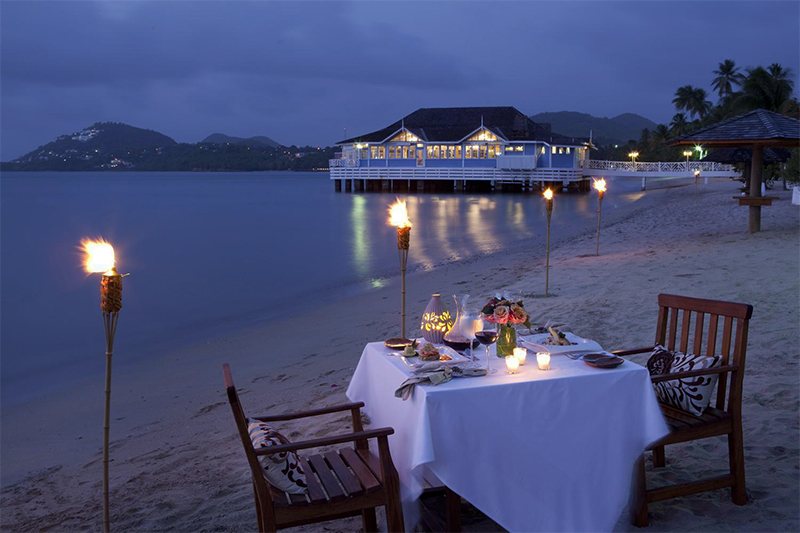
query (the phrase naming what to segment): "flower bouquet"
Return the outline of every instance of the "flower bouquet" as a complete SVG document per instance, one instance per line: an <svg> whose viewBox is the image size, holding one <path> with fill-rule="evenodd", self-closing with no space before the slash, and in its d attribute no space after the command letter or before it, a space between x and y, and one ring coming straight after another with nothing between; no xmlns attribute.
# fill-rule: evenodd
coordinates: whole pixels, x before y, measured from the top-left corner
<svg viewBox="0 0 800 533"><path fill-rule="evenodd" d="M522 299L515 301L506 295L498 295L488 301L481 311L484 318L488 322L497 324L498 336L496 351L498 357L505 357L513 354L513 350L516 346L516 332L513 326L517 324L521 324L530 329L530 314L525 310Z"/></svg>

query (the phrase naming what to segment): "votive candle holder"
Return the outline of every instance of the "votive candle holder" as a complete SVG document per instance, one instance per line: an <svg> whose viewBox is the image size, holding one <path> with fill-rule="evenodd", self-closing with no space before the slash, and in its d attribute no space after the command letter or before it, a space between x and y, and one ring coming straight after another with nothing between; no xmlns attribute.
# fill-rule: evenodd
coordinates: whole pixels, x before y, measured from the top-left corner
<svg viewBox="0 0 800 533"><path fill-rule="evenodd" d="M543 352L536 353L537 363L539 370L550 370L550 360L551 358L549 353Z"/></svg>

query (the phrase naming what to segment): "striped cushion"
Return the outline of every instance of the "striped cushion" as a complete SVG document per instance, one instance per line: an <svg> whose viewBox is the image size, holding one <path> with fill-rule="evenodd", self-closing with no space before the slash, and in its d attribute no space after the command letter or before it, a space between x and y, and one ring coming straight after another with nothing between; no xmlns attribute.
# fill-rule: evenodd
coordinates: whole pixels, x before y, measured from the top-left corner
<svg viewBox="0 0 800 533"><path fill-rule="evenodd" d="M660 402L675 407L688 413L700 416L708 406L719 375L714 374L666 381L654 383L655 392ZM647 363L647 367L651 375L669 374L677 374L694 370L702 370L720 366L723 359L719 356L706 356L690 354L668 350L662 346L656 346L650 358Z"/></svg>
<svg viewBox="0 0 800 533"><path fill-rule="evenodd" d="M284 452L276 454L260 456L261 464L264 470L264 475L268 482L278 490L291 494L305 494L307 489L305 474L300 463L297 453L293 452ZM256 449L290 443L288 439L268 424L258 421L249 421L248 430L253 445Z"/></svg>

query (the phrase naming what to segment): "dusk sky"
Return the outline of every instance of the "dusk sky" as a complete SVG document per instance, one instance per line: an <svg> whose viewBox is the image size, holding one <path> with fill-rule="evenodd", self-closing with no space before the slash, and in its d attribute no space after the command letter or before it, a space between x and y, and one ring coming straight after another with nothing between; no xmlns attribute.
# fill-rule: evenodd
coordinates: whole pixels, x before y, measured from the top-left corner
<svg viewBox="0 0 800 533"><path fill-rule="evenodd" d="M800 5L796 2L363 2L345 3L323 2L29 2L2 2L0 9L0 156L5 162L65 134L99 121L116 121L156 130L184 142L197 142L214 131L239 136L267 135L284 144L329 145L341 139L345 126L351 135L379 129L420 107L513 105L528 114L546 111L573 110L606 117L632 111L658 122L667 122L675 112L671 102L676 87L688 84L709 88L717 63L729 57L742 67L779 63L793 70L795 81L800 70Z"/></svg>

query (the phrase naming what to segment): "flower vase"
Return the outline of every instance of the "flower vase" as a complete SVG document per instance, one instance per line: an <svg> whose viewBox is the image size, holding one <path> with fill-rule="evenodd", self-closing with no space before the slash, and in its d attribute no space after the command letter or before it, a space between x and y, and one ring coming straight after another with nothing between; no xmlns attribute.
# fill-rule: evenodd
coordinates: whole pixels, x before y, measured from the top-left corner
<svg viewBox="0 0 800 533"><path fill-rule="evenodd" d="M516 338L516 332L512 324L498 324L498 337L496 345L496 353L498 357L503 357L513 355L513 350L517 347Z"/></svg>

